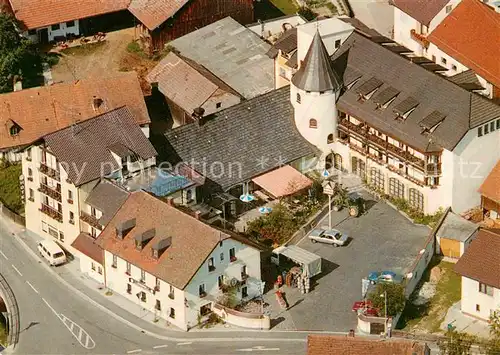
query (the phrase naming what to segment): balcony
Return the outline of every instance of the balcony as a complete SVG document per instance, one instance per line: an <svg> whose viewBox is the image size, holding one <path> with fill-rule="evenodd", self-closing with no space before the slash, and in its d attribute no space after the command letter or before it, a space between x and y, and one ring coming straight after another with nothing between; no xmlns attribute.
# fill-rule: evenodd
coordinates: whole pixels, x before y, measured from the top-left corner
<svg viewBox="0 0 500 355"><path fill-rule="evenodd" d="M41 184L37 191L39 191L55 200L59 202L62 202L62 200L60 188L54 188L47 186L49 185Z"/></svg>
<svg viewBox="0 0 500 355"><path fill-rule="evenodd" d="M405 169L401 169L397 167L393 166L389 164L388 167L389 170L394 172L408 180L412 182L421 187L423 187L425 186L424 182L415 178L411 176L406 173Z"/></svg>
<svg viewBox="0 0 500 355"><path fill-rule="evenodd" d="M80 214L80 220L81 220L93 227L99 230L102 230L102 226L101 225L96 217L91 215L87 213L82 211Z"/></svg>
<svg viewBox="0 0 500 355"><path fill-rule="evenodd" d="M422 46L427 49L429 47L430 43L428 39L427 39L425 35L417 33L415 29L411 29L410 33L410 37L417 42Z"/></svg>
<svg viewBox="0 0 500 355"><path fill-rule="evenodd" d="M42 203L40 210L43 213L47 215L53 219L61 223L62 223L63 219L62 217L62 213L55 209L47 205L43 204Z"/></svg>
<svg viewBox="0 0 500 355"><path fill-rule="evenodd" d="M441 175L442 171L441 170L441 163L428 163L426 167L426 174L430 176L437 176Z"/></svg>
<svg viewBox="0 0 500 355"><path fill-rule="evenodd" d="M39 171L48 176L58 181L60 181L60 175L59 171L56 170L47 166L45 163L40 163Z"/></svg>
<svg viewBox="0 0 500 355"><path fill-rule="evenodd" d="M369 134L367 126L359 126L354 124L346 119L342 119L340 122L339 128L350 134L353 133L359 140L360 136L363 142L367 141L382 149L387 152L389 152L398 157L401 158L409 163L419 169L424 170L425 165L425 161L413 155L407 151L388 142L374 134ZM350 147L364 155L368 154L366 148L355 147L352 143ZM377 161L378 157L372 157Z"/></svg>

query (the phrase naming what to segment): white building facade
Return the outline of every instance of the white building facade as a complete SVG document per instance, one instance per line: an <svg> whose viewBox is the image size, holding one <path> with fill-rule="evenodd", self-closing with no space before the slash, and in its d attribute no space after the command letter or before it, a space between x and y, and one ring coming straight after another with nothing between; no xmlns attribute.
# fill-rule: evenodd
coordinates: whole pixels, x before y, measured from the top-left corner
<svg viewBox="0 0 500 355"><path fill-rule="evenodd" d="M462 277L461 298L462 296L461 307L462 312L480 319L487 321L493 312L500 310L500 289L466 277Z"/></svg>

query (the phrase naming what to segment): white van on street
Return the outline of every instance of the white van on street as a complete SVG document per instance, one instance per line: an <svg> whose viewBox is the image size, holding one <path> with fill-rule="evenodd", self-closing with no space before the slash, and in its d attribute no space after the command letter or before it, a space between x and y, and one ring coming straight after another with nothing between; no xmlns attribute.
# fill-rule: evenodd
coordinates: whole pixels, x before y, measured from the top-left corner
<svg viewBox="0 0 500 355"><path fill-rule="evenodd" d="M44 240L38 243L38 250L41 256L48 260L48 261L51 266L55 266L63 264L67 261L66 255L59 245L53 241L48 240Z"/></svg>

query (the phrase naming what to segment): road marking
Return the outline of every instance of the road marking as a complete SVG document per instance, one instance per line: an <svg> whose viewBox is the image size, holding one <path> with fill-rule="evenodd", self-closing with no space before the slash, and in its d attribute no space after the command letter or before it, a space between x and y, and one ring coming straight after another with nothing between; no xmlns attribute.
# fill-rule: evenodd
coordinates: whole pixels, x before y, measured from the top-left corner
<svg viewBox="0 0 500 355"><path fill-rule="evenodd" d="M235 351L244 352L261 351L278 351L281 349L279 348L266 348L263 346L254 346L256 347L242 349L238 349Z"/></svg>
<svg viewBox="0 0 500 355"><path fill-rule="evenodd" d="M157 349L164 348L168 347L168 345L159 345L157 346L153 346L153 349Z"/></svg>
<svg viewBox="0 0 500 355"><path fill-rule="evenodd" d="M192 342L184 342L180 343L177 343L177 346L188 345L192 344Z"/></svg>
<svg viewBox="0 0 500 355"><path fill-rule="evenodd" d="M7 256L0 250L0 254L7 260L8 260Z"/></svg>
<svg viewBox="0 0 500 355"><path fill-rule="evenodd" d="M59 318L59 316L57 312L52 307L44 298L42 298L43 302L48 306L55 315Z"/></svg>
<svg viewBox="0 0 500 355"><path fill-rule="evenodd" d="M127 351L127 354L137 353L142 351L142 349L137 349L135 350Z"/></svg>
<svg viewBox="0 0 500 355"><path fill-rule="evenodd" d="M39 293L35 288L30 282L26 280L26 283L31 287L34 292L38 294Z"/></svg>
<svg viewBox="0 0 500 355"><path fill-rule="evenodd" d="M96 345L94 341L90 336L83 328L73 321L62 314L60 314L59 317L62 322L83 347L87 349L93 349Z"/></svg>
<svg viewBox="0 0 500 355"><path fill-rule="evenodd" d="M12 266L17 273L21 276L23 276L21 272L12 264Z"/></svg>

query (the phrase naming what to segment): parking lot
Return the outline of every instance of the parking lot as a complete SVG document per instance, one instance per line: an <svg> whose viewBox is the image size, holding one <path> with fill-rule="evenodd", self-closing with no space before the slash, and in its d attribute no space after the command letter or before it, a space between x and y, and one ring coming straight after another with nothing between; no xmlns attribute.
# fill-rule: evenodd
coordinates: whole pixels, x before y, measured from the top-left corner
<svg viewBox="0 0 500 355"><path fill-rule="evenodd" d="M373 201L369 194L363 192L362 195L367 199L368 211L358 218L348 218L346 210L332 213L332 226L353 238L347 246L336 248L330 245L321 243L313 243L306 237L298 242L299 246L322 257L322 273L313 280L314 289L308 294L302 295L297 289L285 288L286 295L290 308L281 315L287 320L281 323L299 330L315 330L348 331L356 328L357 320L351 309L353 302L361 299L362 286L360 281L371 271L391 270L402 274L406 272L423 246L430 231L427 227L415 225L386 203ZM328 215L320 222L320 226L328 228Z"/></svg>

